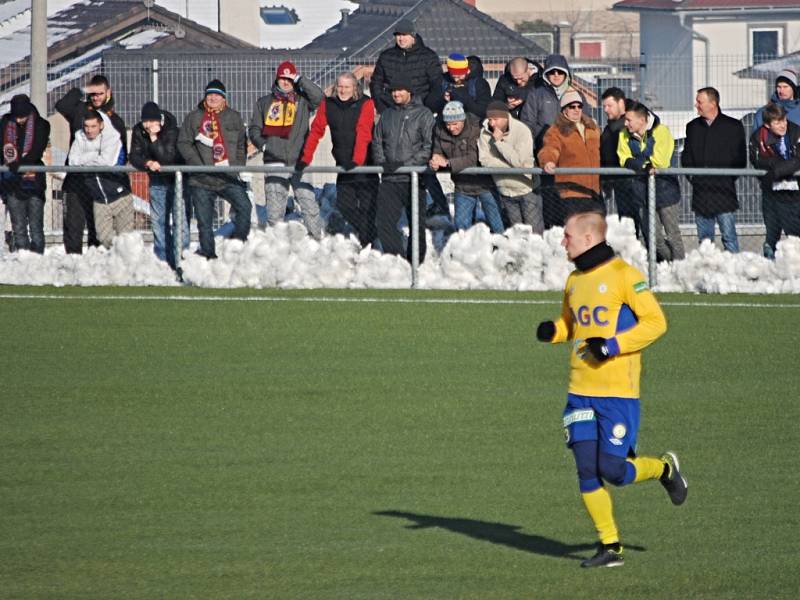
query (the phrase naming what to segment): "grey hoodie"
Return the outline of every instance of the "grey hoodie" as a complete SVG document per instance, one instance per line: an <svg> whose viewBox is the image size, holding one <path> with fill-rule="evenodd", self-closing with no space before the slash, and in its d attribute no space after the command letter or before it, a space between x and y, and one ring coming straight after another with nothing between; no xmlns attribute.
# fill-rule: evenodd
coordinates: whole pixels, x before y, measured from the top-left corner
<svg viewBox="0 0 800 600"><path fill-rule="evenodd" d="M554 53L546 58L542 76L542 84L530 90L520 113L520 120L529 127L533 135L536 151L542 147L544 135L549 126L553 124L560 113L560 97L549 81L546 76L547 72L554 69L565 71L568 75L562 88L564 90L572 83L572 74L565 57Z"/></svg>

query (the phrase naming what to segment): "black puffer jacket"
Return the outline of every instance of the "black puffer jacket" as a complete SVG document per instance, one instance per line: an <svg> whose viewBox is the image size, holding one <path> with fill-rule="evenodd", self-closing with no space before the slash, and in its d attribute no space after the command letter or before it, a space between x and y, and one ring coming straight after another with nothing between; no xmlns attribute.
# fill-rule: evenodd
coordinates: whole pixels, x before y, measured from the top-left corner
<svg viewBox="0 0 800 600"><path fill-rule="evenodd" d="M35 110L31 118L35 118L33 129L33 142L28 153L22 157L24 149L24 140L27 123L22 125L15 123L16 131L16 138L17 160L12 163L8 163L4 152L0 152L0 164L13 167L18 166L44 165L42 158L48 144L50 132L50 123L39 115ZM36 173L34 178L25 177L21 174L6 172L0 178L0 191L4 194L13 194L19 197L44 196L46 186L45 173ZM12 118L10 113L3 116L0 122L0 141L5 135L6 129Z"/></svg>
<svg viewBox="0 0 800 600"><path fill-rule="evenodd" d="M182 164L183 162L177 151L177 143L179 130L176 117L169 112L162 110L162 127L155 142L151 141L149 134L145 131L141 121L132 128L131 145L129 160L131 165L139 169L146 170L145 164L151 160L157 161L162 165L169 165ZM174 174L170 173L149 172L150 185L174 185Z"/></svg>
<svg viewBox="0 0 800 600"><path fill-rule="evenodd" d="M374 161L379 166L389 163L405 166L425 166L431 155L433 130L435 119L430 110L413 97L409 104L399 106L394 104L381 115L375 127L372 145ZM409 178L407 174L396 175L384 174L383 179L393 180Z"/></svg>
<svg viewBox="0 0 800 600"><path fill-rule="evenodd" d="M484 70L480 58L476 56L468 56L469 72L463 84L457 85L453 80L449 73L443 75L442 92L435 111L440 114L447 101L443 95L449 92L450 101L460 101L464 106L466 112L474 115L480 119L485 118L486 108L492 99L490 86L483 76Z"/></svg>
<svg viewBox="0 0 800 600"><path fill-rule="evenodd" d="M561 55L549 55L546 60L543 71L542 84L532 89L528 94L520 114L520 119L530 128L534 138L534 145L537 151L542 147L544 136L548 128L553 124L560 113L560 100L556 91L543 74L554 68L568 73L566 84L571 86L572 80L572 73L565 58Z"/></svg>
<svg viewBox="0 0 800 600"><path fill-rule="evenodd" d="M376 63L370 84L370 93L375 103L377 112L381 113L393 104L390 91L391 84L399 78L409 80L412 87L412 93L434 112L436 110L442 87L442 68L438 55L425 45L420 35L415 34L416 42L409 50L403 50L396 45L381 52Z"/></svg>
<svg viewBox="0 0 800 600"><path fill-rule="evenodd" d="M779 190L773 190L773 183L785 180L798 180L794 175L800 168L800 127L789 120L784 140L788 153L788 158L781 158L779 151L780 138L771 132L765 127L760 127L750 136L749 147L750 160L755 168L767 170L767 174L761 178L762 193L769 198L789 202L800 202L800 191L791 189Z"/></svg>
<svg viewBox="0 0 800 600"><path fill-rule="evenodd" d="M504 72L499 78L496 84L492 98L494 100L498 100L507 103L509 97L515 97L524 99L531 90L541 85L541 76L542 68L541 64L531 58L527 58L529 66L533 66L535 72L529 79L526 85L519 87L510 73L510 61L505 65ZM510 112L514 117L519 119L523 104L516 107Z"/></svg>

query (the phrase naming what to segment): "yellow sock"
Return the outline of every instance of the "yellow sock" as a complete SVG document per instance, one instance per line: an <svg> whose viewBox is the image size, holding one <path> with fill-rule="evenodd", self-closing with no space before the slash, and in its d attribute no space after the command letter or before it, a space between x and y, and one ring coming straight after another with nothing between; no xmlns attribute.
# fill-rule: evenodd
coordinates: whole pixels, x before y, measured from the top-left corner
<svg viewBox="0 0 800 600"><path fill-rule="evenodd" d="M594 491L586 493L582 493L582 498L585 506L596 528L601 543L606 544L610 544L619 542L618 530L614 521L611 496L605 487L601 487Z"/></svg>
<svg viewBox="0 0 800 600"><path fill-rule="evenodd" d="M655 479L658 479L661 475L663 471L665 463L661 459L645 456L626 459L633 464L636 470L636 476L634 482L638 483L638 482Z"/></svg>

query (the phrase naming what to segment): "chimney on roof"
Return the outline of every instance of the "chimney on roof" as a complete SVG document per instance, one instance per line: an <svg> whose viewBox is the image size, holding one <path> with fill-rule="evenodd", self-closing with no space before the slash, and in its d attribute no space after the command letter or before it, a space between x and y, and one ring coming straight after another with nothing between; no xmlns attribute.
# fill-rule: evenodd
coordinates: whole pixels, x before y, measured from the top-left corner
<svg viewBox="0 0 800 600"><path fill-rule="evenodd" d="M340 8L341 16L341 23L342 27L347 27L349 23L349 19L350 11L348 8L342 8L341 10Z"/></svg>

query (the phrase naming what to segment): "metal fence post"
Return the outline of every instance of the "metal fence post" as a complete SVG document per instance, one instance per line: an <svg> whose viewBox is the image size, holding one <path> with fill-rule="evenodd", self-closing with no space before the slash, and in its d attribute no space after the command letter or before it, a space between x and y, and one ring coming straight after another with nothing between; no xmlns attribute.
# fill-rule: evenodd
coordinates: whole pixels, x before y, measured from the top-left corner
<svg viewBox="0 0 800 600"><path fill-rule="evenodd" d="M411 262L412 278L411 287L416 288L418 284L419 252L419 237L420 233L419 222L419 174L415 171L411 173L411 223L409 223L411 239Z"/></svg>
<svg viewBox="0 0 800 600"><path fill-rule="evenodd" d="M648 212L648 275L650 288L654 288L657 284L656 237L656 184L655 175L652 171L648 176L648 202L646 208Z"/></svg>
<svg viewBox="0 0 800 600"><path fill-rule="evenodd" d="M152 97L153 101L157 104L159 103L159 78L158 59L154 58L152 61L152 85L153 93Z"/></svg>
<svg viewBox="0 0 800 600"><path fill-rule="evenodd" d="M647 58L645 52L641 52L640 57L640 62L639 66L640 70L640 78L639 91L638 95L640 103L646 104L645 91L646 87L647 73Z"/></svg>
<svg viewBox="0 0 800 600"><path fill-rule="evenodd" d="M183 241L183 233L182 225L185 213L185 207L183 189L183 174L180 170L175 172L175 183L173 209L172 214L174 250L175 265L175 269L179 279L182 279L181 265Z"/></svg>

